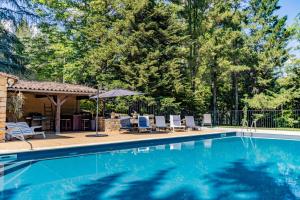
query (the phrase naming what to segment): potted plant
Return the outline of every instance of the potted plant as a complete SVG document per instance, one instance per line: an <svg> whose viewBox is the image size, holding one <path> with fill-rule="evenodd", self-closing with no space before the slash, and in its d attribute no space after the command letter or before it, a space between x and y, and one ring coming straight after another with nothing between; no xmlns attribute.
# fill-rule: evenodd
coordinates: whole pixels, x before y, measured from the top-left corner
<svg viewBox="0 0 300 200"><path fill-rule="evenodd" d="M82 110L83 111L91 114L91 130L95 130L96 128L96 122L95 118L97 109L96 102L89 100L83 100L80 102L80 106ZM102 108L99 108L99 112L97 113L101 113L100 110Z"/></svg>
<svg viewBox="0 0 300 200"><path fill-rule="evenodd" d="M9 113L13 117L13 121L18 122L23 116L23 107L25 100L25 98L22 92L18 92L18 93L11 94L8 98L7 104L7 108Z"/></svg>

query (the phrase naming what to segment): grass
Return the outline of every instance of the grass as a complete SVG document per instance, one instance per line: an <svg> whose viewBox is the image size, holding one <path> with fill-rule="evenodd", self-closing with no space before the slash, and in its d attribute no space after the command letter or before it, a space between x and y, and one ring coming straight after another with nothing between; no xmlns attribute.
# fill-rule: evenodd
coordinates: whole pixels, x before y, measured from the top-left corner
<svg viewBox="0 0 300 200"><path fill-rule="evenodd" d="M257 129L268 130L275 130L290 131L300 131L300 128L287 128L281 127L275 128L271 128L257 127ZM224 128L243 128L240 126L219 126L217 127Z"/></svg>

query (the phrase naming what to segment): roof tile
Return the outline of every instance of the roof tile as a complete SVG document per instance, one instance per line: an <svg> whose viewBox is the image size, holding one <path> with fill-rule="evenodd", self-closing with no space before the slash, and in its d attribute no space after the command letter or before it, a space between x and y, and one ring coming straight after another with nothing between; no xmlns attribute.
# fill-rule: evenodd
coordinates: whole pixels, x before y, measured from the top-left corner
<svg viewBox="0 0 300 200"><path fill-rule="evenodd" d="M81 85L77 85L64 83L52 82L47 82L29 81L19 80L18 82L8 89L10 90L23 91L34 91L43 93L60 93L73 94L84 95L91 94L89 95L96 94L97 90L93 88Z"/></svg>

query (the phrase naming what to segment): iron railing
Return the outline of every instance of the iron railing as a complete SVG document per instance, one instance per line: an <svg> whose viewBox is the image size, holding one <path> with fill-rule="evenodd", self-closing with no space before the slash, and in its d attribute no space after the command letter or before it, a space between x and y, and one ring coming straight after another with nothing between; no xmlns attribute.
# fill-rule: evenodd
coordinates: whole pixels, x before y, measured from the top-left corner
<svg viewBox="0 0 300 200"><path fill-rule="evenodd" d="M278 128L282 127L287 128L300 128L300 110L248 110L246 120L248 124L252 124L253 120L258 119L257 122L257 127L268 128ZM241 109L237 111L233 110L232 111L222 112L217 112L215 118L216 120L214 124L220 126L242 126L243 119L245 118L244 113Z"/></svg>

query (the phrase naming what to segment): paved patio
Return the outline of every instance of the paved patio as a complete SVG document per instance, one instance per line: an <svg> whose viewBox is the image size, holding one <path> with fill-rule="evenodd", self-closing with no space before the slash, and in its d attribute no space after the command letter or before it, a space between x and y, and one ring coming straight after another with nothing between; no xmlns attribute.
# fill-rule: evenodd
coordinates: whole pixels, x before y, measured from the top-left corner
<svg viewBox="0 0 300 200"><path fill-rule="evenodd" d="M76 146L80 146L98 144L116 143L118 142L133 141L154 139L179 137L200 135L216 133L225 132L224 130L220 129L206 129L201 131L190 131L170 133L164 133L160 132L152 133L139 133L117 132L111 132L105 137L94 137L95 132L83 132L71 133L51 134L47 134L47 138L43 139L39 136L37 136L33 139L27 139L32 145L34 150L49 149L67 147ZM30 145L26 142L14 140L15 141L9 141L5 143L0 143L0 153L10 153L15 152L26 151L30 150Z"/></svg>

